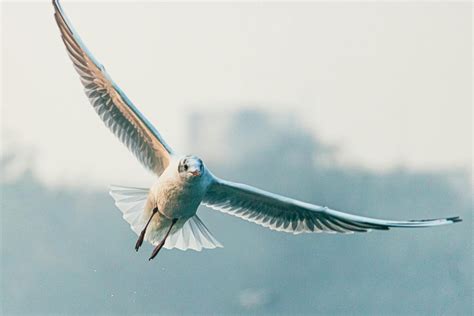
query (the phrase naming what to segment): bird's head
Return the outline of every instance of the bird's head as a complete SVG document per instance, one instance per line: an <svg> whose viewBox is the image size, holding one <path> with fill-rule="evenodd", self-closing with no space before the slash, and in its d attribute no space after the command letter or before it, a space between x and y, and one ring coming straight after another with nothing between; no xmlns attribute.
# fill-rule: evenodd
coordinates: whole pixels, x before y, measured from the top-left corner
<svg viewBox="0 0 474 316"><path fill-rule="evenodd" d="M188 179L196 179L202 176L205 170L204 169L204 165L201 159L195 156L186 156L181 159L180 160L178 164L178 172L180 176L185 178Z"/></svg>

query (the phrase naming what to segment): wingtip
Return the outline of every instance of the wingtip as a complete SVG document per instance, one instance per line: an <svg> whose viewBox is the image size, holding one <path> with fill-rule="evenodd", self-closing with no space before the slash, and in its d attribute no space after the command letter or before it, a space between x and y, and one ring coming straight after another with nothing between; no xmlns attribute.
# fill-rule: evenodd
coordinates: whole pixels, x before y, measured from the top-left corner
<svg viewBox="0 0 474 316"><path fill-rule="evenodd" d="M55 15L59 15L62 16L64 15L63 10L61 4L59 0L52 0L52 4L54 8L55 11Z"/></svg>
<svg viewBox="0 0 474 316"><path fill-rule="evenodd" d="M58 10L59 10L60 4L59 5L59 0L52 0L52 4L55 9Z"/></svg>
<svg viewBox="0 0 474 316"><path fill-rule="evenodd" d="M462 222L462 219L458 216L454 216L456 217L451 217L446 219L446 220L451 222L453 223Z"/></svg>

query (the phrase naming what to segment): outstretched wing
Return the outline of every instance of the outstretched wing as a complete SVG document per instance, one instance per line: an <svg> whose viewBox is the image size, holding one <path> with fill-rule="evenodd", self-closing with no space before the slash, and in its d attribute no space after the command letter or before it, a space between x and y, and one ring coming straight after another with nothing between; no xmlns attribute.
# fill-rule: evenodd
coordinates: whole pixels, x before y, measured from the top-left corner
<svg viewBox="0 0 474 316"><path fill-rule="evenodd" d="M296 234L308 232L348 233L355 232L365 232L373 229L382 230L387 230L391 227L425 227L442 225L460 221L460 217L424 220L394 221L376 219L353 215L337 211L324 207L303 202L261 190L247 185L216 179L209 189L202 203L206 206L219 211L230 214L271 229Z"/></svg>
<svg viewBox="0 0 474 316"><path fill-rule="evenodd" d="M83 43L66 16L58 0L53 0L55 11L54 16L59 27L64 44L85 89L86 94L95 110L108 128L120 139L145 167L158 175L162 173L169 163L172 151L149 121L145 118L109 76L102 65L94 58Z"/></svg>

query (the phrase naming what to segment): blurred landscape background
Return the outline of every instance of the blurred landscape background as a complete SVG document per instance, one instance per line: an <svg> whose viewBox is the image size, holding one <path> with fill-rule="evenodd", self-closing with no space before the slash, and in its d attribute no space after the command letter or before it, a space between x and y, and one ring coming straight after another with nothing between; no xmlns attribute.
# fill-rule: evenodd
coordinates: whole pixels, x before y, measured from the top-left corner
<svg viewBox="0 0 474 316"><path fill-rule="evenodd" d="M414 219L461 216L462 223L429 229L399 230L348 235L306 234L296 236L273 231L203 207L198 214L225 248L200 252L163 250L154 261L148 262L151 245L134 252L135 236L108 194L108 184L148 187L155 181L103 125L89 105L59 37L50 2L26 2L2 2L2 85L0 183L1 238L0 291L1 314L126 314L205 315L209 314L438 315L472 315L472 300L472 26L472 3L422 2L385 3L367 2L244 3L80 2L63 1L63 6L90 50L177 152L198 154L216 175L338 210L379 218Z"/></svg>
<svg viewBox="0 0 474 316"><path fill-rule="evenodd" d="M228 115L201 113L193 115L190 124L196 147L217 174L311 202L374 217L399 219L428 218L460 215L464 221L459 224L429 229L399 230L348 235L307 234L297 236L274 232L236 218L203 208L198 211L207 226L224 245L223 249L201 252L163 251L152 263L146 259L152 248L148 245L137 254L133 248L136 237L113 204L106 187L98 190L47 188L28 170L13 181L2 184L2 287L3 307L6 313L90 313L235 314L250 312L268 314L420 314L469 315L472 307L472 221L469 174L466 170L439 172L417 172L400 169L384 173L373 172L359 168L335 167L329 164L332 149L296 126L297 121L279 118L267 113L247 110ZM222 159L211 149L233 147L232 154ZM2 174L16 157L12 154L2 158ZM209 119L226 122L217 128L206 129Z"/></svg>

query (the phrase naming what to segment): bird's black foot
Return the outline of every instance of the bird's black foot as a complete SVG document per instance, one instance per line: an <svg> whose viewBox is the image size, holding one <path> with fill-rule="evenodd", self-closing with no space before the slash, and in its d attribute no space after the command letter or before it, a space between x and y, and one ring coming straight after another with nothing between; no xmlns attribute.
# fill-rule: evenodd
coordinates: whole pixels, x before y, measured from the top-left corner
<svg viewBox="0 0 474 316"><path fill-rule="evenodd" d="M164 245L167 238L172 228L177 221L179 219L173 219L171 224L165 236L161 242L155 247L149 259L149 261L155 258Z"/></svg>
<svg viewBox="0 0 474 316"><path fill-rule="evenodd" d="M142 246L146 230L144 229L143 229L140 234L135 246L135 250L138 251L141 246Z"/></svg>
<svg viewBox="0 0 474 316"><path fill-rule="evenodd" d="M149 259L149 261L155 258L156 256L162 248L164 244L164 240L160 242L154 249Z"/></svg>
<svg viewBox="0 0 474 316"><path fill-rule="evenodd" d="M154 208L152 212L152 214L149 219L143 230L141 232L135 246L135 249L137 252L142 245L144 240L144 235L145 237L146 230L153 217L157 212L158 210L158 208Z"/></svg>

